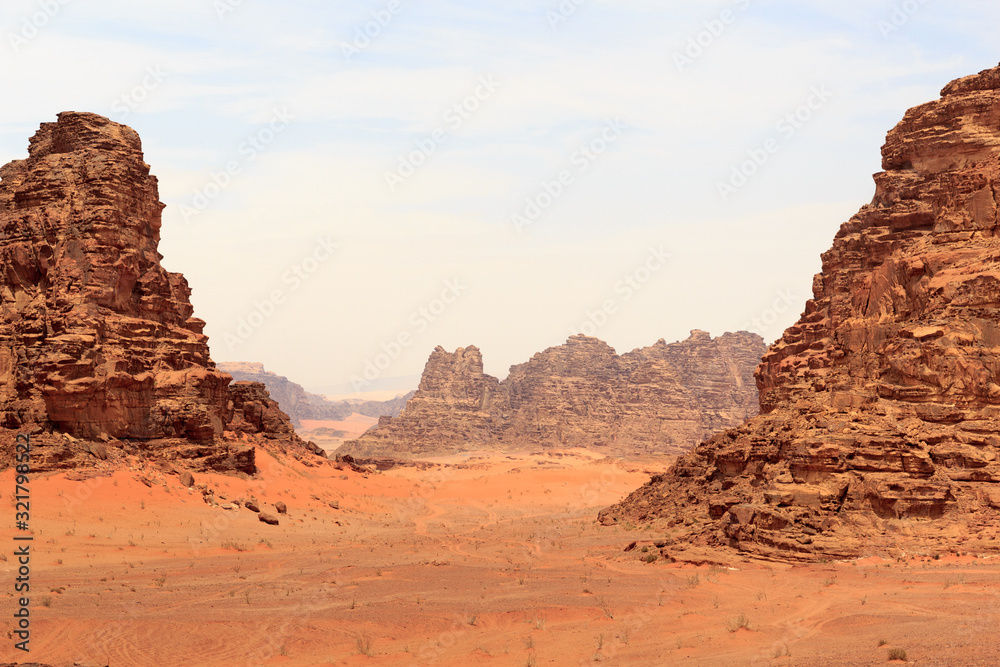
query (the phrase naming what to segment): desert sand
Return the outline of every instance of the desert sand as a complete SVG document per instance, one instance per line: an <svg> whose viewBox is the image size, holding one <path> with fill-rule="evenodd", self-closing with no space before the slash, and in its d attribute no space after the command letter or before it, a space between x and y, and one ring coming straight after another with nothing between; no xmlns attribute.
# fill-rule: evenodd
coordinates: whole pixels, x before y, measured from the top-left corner
<svg viewBox="0 0 1000 667"><path fill-rule="evenodd" d="M334 452L344 441L356 438L378 422L378 418L353 413L350 417L344 420L302 420L301 427L296 430L297 434L305 440L313 442L324 449L328 454Z"/></svg>
<svg viewBox="0 0 1000 667"><path fill-rule="evenodd" d="M276 459L259 449L260 479L200 474L195 482L213 488L217 507L204 502L201 491L182 486L177 476L135 460L105 476L79 481L62 472L32 481L32 635L30 656L3 642L0 660L40 661L56 665L464 665L883 665L893 650L903 650L912 665L996 665L1000 562L959 554L935 559L913 554L802 566L691 552L686 563L646 562L656 552L657 529L597 525L596 512L629 492L669 462L622 463L581 452L451 457L426 470L409 467L371 474ZM265 525L250 509L224 510L221 506L254 495L267 513L279 499L289 507L278 526ZM9 552L1 564L11 598L16 567ZM14 479L9 470L0 479L12 491Z"/></svg>

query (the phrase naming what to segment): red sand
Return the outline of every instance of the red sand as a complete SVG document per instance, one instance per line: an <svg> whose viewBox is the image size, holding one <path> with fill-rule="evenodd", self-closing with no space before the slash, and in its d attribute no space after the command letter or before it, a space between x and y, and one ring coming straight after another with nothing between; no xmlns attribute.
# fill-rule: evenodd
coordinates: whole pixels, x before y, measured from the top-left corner
<svg viewBox="0 0 1000 667"><path fill-rule="evenodd" d="M331 420L301 420L302 431L310 431L319 428L326 428L345 431L350 438L359 436L372 426L378 423L378 418L361 415L357 413L353 413L348 419L339 421Z"/></svg>
<svg viewBox="0 0 1000 667"><path fill-rule="evenodd" d="M326 420L302 420L301 425L296 431L299 436L324 448L328 454L336 450L344 441L357 438L372 426L378 423L378 419L354 413L348 419L340 421Z"/></svg>
<svg viewBox="0 0 1000 667"><path fill-rule="evenodd" d="M890 649L903 649L913 665L997 665L994 631L1000 621L1000 563L968 556L900 561L878 559L808 566L732 561L733 568L640 562L642 545L658 537L652 531L596 525L595 513L648 479L640 469L582 455L473 458L457 466L425 471L407 468L367 476L331 467L309 468L257 452L264 472L259 480L203 475L220 503L253 493L267 512L278 499L289 505L279 527L264 525L252 511L213 508L171 476L137 464L110 477L78 482L56 475L32 481L31 655L14 650L11 638L0 647L0 660L123 665L573 665L600 662L615 665L862 665L886 663ZM16 566L11 547L2 566L11 611ZM10 490L13 521L13 472L7 471L0 480ZM635 539L641 547L625 554L622 547ZM154 481L150 488L136 479L141 473Z"/></svg>

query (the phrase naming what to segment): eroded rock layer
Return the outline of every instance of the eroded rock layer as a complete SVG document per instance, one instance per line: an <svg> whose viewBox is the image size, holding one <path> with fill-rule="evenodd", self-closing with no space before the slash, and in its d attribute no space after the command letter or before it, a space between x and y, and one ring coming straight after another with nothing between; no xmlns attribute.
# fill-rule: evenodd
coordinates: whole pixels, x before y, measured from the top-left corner
<svg viewBox="0 0 1000 667"><path fill-rule="evenodd" d="M203 321L194 317L185 277L162 269L158 247L163 204L159 202L157 182L143 158L140 140L134 130L92 113L60 113L56 123L45 123L30 140L29 157L0 167L0 442L9 447L16 432L32 433L36 447L35 468L69 467L90 461L86 442L134 443L137 449L156 450L160 456L222 461L237 460L240 471L253 467L253 448L225 437L234 412L229 376L217 370L209 355Z"/></svg>
<svg viewBox="0 0 1000 667"><path fill-rule="evenodd" d="M663 342L622 355L598 339L580 335L571 337L566 343L537 354L524 364L513 366L503 382L484 373L481 353L474 345L451 353L437 347L427 362L418 391L397 418L381 417L379 425L337 451L341 454L402 457L450 453L482 449L510 450L528 447L586 447L614 453L681 453L720 428L738 424L757 413L757 399L752 373L765 347L761 337L749 333L726 334L713 340L707 332L693 331L690 339L669 345Z"/></svg>
<svg viewBox="0 0 1000 667"><path fill-rule="evenodd" d="M1000 67L949 83L938 100L911 109L887 137L874 199L841 227L814 280L813 293L800 319L769 349L756 373L762 416L704 442L671 469L601 515L602 521L657 521L673 528L677 541L726 546L777 558L843 557L884 550L933 548L937 541L979 549L1000 549L996 531L1000 524L1000 242L998 235L997 190L1000 178L1000 73Z"/></svg>
<svg viewBox="0 0 1000 667"><path fill-rule="evenodd" d="M267 371L262 364L254 362L219 362L217 368L239 381L258 382L265 385L269 394L289 417L294 427L299 428L303 420L338 421L347 419L354 413L372 417L389 416L397 416L414 392L385 401L359 400L355 399L334 401L319 395L308 392L300 385L283 376Z"/></svg>

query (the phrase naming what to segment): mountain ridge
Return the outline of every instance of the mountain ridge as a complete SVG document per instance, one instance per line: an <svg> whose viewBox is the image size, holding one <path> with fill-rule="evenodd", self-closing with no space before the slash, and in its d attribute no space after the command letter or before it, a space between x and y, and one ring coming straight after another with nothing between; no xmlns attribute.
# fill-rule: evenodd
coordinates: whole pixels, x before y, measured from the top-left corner
<svg viewBox="0 0 1000 667"><path fill-rule="evenodd" d="M756 388L751 376L765 345L756 333L728 333L713 340L707 332L694 330L687 340L667 345L665 341L621 355L601 340L581 335L571 336L564 345L552 347L513 367L503 382L483 372L482 352L473 345L450 353L439 346L430 355L417 392L397 418L381 418L379 424L355 440L346 442L336 453L364 457L408 457L516 447L586 447L609 452L648 453L680 453L724 425L736 425L757 412Z"/></svg>

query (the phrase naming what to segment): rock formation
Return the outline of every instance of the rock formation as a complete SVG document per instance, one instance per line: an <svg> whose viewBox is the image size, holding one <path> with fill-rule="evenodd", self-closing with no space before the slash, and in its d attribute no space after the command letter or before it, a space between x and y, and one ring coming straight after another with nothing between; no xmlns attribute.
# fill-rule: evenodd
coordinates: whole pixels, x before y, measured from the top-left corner
<svg viewBox="0 0 1000 667"><path fill-rule="evenodd" d="M242 392L229 390L230 377L216 369L209 356L203 321L194 317L188 285L182 275L163 270L157 250L163 205L158 198L157 180L144 160L138 135L131 129L92 113L60 113L56 123L45 123L30 141L28 158L0 167L0 444L9 449L17 432L30 433L35 446L34 469L72 467L94 460L87 442L102 441L125 451L139 451L223 469L253 471L253 448L225 436ZM262 428L268 434L280 419L274 419Z"/></svg>
<svg viewBox="0 0 1000 667"><path fill-rule="evenodd" d="M236 381L229 386L229 393L232 409L232 416L226 429L239 433L253 434L260 433L266 438L277 439L294 439L295 431L287 415L270 396L264 384L256 382Z"/></svg>
<svg viewBox="0 0 1000 667"><path fill-rule="evenodd" d="M239 381L250 381L264 384L268 392L290 419L295 428L300 428L302 420L329 420L338 421L346 419L354 413L372 417L397 416L414 392L386 401L374 401L352 400L332 401L322 396L308 392L300 385L283 376L265 370L263 364L252 362L220 362L216 367Z"/></svg>
<svg viewBox="0 0 1000 667"><path fill-rule="evenodd" d="M404 458L467 451L490 446L499 436L499 424L495 424L495 413L502 408L502 396L498 395L499 380L483 373L482 354L474 345L449 353L439 346L433 351L425 367L417 392L397 418L381 417L378 424L357 440L347 442L337 450L337 454L365 457L383 456Z"/></svg>
<svg viewBox="0 0 1000 667"><path fill-rule="evenodd" d="M934 549L937 540L968 550L998 550L997 529L1000 525L1000 270L997 193L1000 182L1000 71L1000 67L949 83L938 100L911 109L888 135L882 150L884 171L875 175L875 198L842 226L824 260L800 320L769 349L756 373L762 415L703 443L671 469L601 515L601 521L655 522L671 529L677 542L728 546L762 556L782 558L830 558L889 551Z"/></svg>
<svg viewBox="0 0 1000 667"><path fill-rule="evenodd" d="M481 353L474 345L449 353L438 346L427 362L418 390L398 418L380 418L380 423L357 440L345 443L336 453L365 457L385 456L396 457L424 456L482 449L510 450L528 447L587 447L610 453L681 453L717 429L738 424L758 412L752 372L765 348L761 337L749 333L727 334L713 340L707 332L693 331L689 339L669 345L663 342L619 356L605 342L578 334L562 345L537 354L528 362L511 367L509 376L502 382L484 373Z"/></svg>

